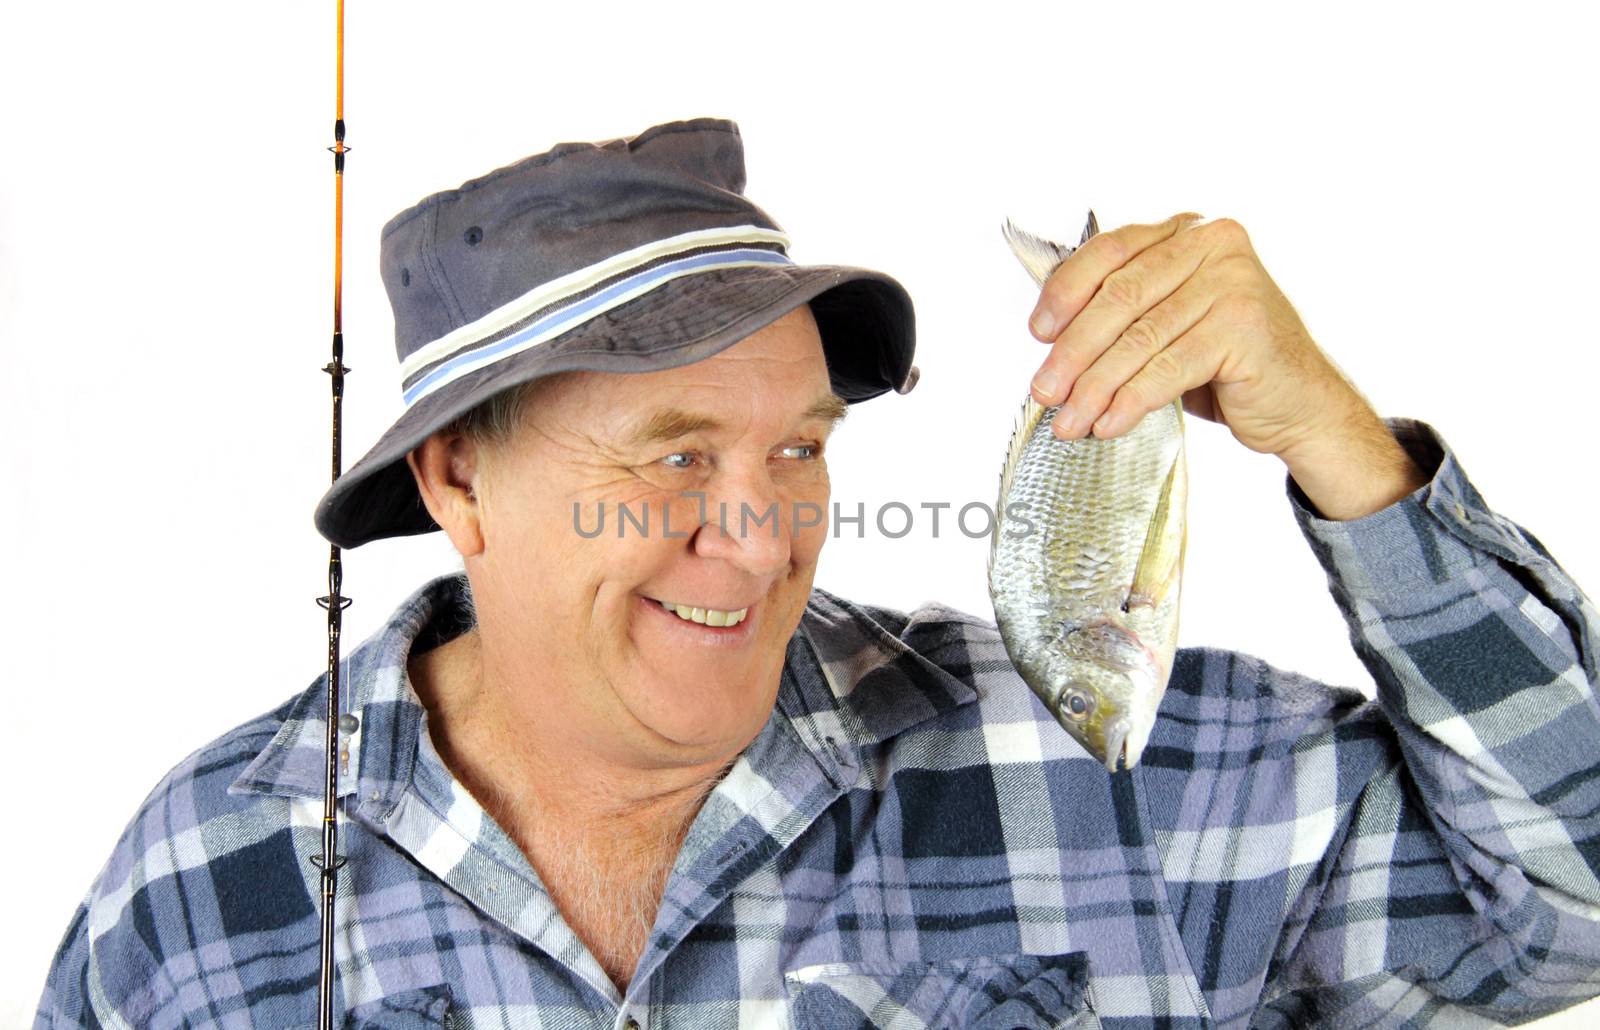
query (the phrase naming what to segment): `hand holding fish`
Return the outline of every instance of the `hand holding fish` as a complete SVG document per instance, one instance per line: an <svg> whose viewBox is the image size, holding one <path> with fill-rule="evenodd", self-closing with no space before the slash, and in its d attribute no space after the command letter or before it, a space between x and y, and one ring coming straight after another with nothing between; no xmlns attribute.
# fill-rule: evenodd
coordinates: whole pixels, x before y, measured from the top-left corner
<svg viewBox="0 0 1600 1030"><path fill-rule="evenodd" d="M996 510L1038 516L1042 531L1015 533L993 528L988 573L997 626L1014 668L1067 732L1110 771L1136 766L1151 734L1176 651L1186 528L1187 471L1182 411L1223 423L1248 448L1280 456L1310 501L1328 518L1350 519L1379 510L1425 483L1425 478L1370 406L1313 342L1294 310L1263 269L1240 225L1227 219L1205 223L1189 212L1155 225L1130 225L1100 236L1092 211L1076 249L1005 224L1004 238L1043 292L1032 318L1035 335L1054 345L1020 413L1002 467Z"/></svg>
<svg viewBox="0 0 1600 1030"><path fill-rule="evenodd" d="M1051 428L1061 438L1116 437L1180 396L1188 413L1227 425L1237 440L1253 450L1277 455L1324 518L1350 519L1374 512L1420 487L1427 480L1388 431L1373 408L1318 347L1289 302L1262 266L1243 227L1231 219L1204 220L1188 211L1156 224L1133 224L1090 236L1047 279L1029 323L1035 336L1053 347L1033 382L1032 395L1043 406L1061 405Z"/></svg>

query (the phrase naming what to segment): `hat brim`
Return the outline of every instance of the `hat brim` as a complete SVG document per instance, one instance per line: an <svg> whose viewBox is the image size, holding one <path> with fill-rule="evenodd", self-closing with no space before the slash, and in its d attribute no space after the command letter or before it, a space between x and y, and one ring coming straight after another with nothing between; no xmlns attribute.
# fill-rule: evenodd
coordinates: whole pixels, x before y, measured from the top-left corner
<svg viewBox="0 0 1600 1030"><path fill-rule="evenodd" d="M376 539L425 533L439 528L423 505L405 456L434 432L497 393L542 377L568 371L650 372L691 364L724 350L801 305L810 303L818 324L833 390L851 404L902 386L910 373L915 341L912 302L902 286L886 274L854 267L778 265L722 269L679 278L590 320L570 332L471 373L422 398L412 405L364 456L335 481L318 504L313 520L321 535L342 548L352 548Z"/></svg>

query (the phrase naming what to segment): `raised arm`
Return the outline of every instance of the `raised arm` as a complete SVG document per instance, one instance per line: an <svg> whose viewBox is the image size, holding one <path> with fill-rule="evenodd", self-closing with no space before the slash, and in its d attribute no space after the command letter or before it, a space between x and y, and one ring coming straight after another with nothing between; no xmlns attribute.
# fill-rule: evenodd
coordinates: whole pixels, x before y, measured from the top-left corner
<svg viewBox="0 0 1600 1030"><path fill-rule="evenodd" d="M1472 1016L1519 1023L1600 993L1600 726L1595 697L1597 612L1533 535L1491 511L1436 433L1423 423L1391 418L1386 425L1428 479L1419 489L1362 518L1334 522L1317 516L1292 478L1287 483L1294 514L1323 567L1356 651L1376 682L1375 702L1231 652L1191 648L1181 656L1142 776L1185 949L1219 1025L1303 1026L1475 1025Z"/></svg>
<svg viewBox="0 0 1600 1030"><path fill-rule="evenodd" d="M1321 865L1295 903L1267 998L1289 1026L1301 1024L1311 1006L1321 1019L1375 1020L1381 1011L1421 1018L1449 1007L1505 1021L1521 1021L1600 993L1600 711L1595 703L1597 611L1534 536L1489 508L1437 435L1424 424L1392 418L1388 426L1432 480L1418 491L1365 518L1337 522L1318 518L1291 482L1296 517L1326 570L1356 650L1377 684L1377 704L1394 744L1392 759L1375 764ZM1369 718L1358 709L1344 721L1353 728Z"/></svg>

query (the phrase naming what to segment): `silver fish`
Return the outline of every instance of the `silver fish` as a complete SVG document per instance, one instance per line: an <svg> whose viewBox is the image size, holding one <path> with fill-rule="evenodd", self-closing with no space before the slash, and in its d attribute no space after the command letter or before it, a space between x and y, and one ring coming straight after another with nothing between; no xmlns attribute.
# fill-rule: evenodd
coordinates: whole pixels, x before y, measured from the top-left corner
<svg viewBox="0 0 1600 1030"><path fill-rule="evenodd" d="M1015 668L1063 727L1110 770L1135 766L1145 748L1176 652L1181 571L1186 541L1187 478L1181 400L1147 414L1135 427L1113 439L1060 440L1049 429L1057 407L1044 407L1029 397L1023 406L1002 470L988 569L990 593L1003 642ZM1008 221L1003 232L1013 251L1040 285L1075 250L1022 232ZM1079 247L1099 231L1091 210Z"/></svg>

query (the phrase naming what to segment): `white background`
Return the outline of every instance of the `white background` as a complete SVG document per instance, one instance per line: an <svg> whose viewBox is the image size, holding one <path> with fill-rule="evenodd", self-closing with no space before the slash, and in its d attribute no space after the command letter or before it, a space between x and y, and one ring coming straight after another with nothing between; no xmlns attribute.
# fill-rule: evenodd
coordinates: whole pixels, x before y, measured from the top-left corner
<svg viewBox="0 0 1600 1030"><path fill-rule="evenodd" d="M1593 400L1596 388L1595 19L1578 4L1249 7L985 3L893 9L865 3L584 5L354 1L348 13L347 337L349 462L400 412L389 315L376 272L380 225L415 200L560 141L627 136L657 122L711 113L739 121L747 144L750 194L791 232L798 261L867 264L902 278L919 305L921 386L857 408L830 452L837 500L991 500L1008 427L1044 350L1024 330L1034 291L998 235L1003 216L1074 243L1087 205L1107 228L1188 210L1238 219L1315 336L1384 413L1421 417L1440 429L1492 506L1537 533L1581 584L1600 583L1593 529ZM4 412L5 708L0 778L11 794L2 861L8 926L0 944L0 1026L26 1025L58 937L137 803L182 755L306 686L322 668L324 548L309 519L327 478L327 341L331 287L333 3L11 4L0 32L0 411ZM1237 648L1330 681L1371 687L1284 498L1282 467L1191 419L1192 508L1182 641ZM987 615L983 541L914 535L829 542L817 582L847 596L905 607L935 597ZM440 536L374 543L346 555L350 648L423 578L456 562ZM1573 1012L1544 1025L1584 1026Z"/></svg>

